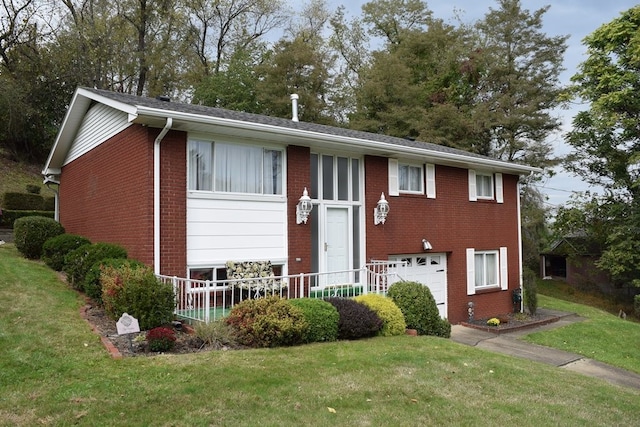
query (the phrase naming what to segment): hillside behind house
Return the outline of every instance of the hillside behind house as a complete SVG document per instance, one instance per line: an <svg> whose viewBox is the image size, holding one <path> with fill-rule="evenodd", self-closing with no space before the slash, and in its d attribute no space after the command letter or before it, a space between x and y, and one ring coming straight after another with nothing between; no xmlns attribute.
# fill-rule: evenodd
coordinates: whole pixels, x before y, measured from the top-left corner
<svg viewBox="0 0 640 427"><path fill-rule="evenodd" d="M0 148L0 204L2 199L2 195L7 192L26 192L26 186L29 184L40 185L42 196L53 195L53 193L49 194L47 188L43 185L41 171L43 165L20 162L11 159L8 155L6 151Z"/></svg>

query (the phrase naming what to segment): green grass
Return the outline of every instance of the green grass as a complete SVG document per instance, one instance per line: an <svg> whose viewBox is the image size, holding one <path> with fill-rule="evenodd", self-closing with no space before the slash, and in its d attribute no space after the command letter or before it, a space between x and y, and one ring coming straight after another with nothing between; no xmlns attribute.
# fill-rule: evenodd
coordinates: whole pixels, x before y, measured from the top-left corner
<svg viewBox="0 0 640 427"><path fill-rule="evenodd" d="M2 200L2 195L6 192L16 192L25 193L27 184L33 184L41 187L41 194L45 195L48 192L42 183L42 176L40 172L44 165L35 165L15 162L6 158L6 152L0 148L0 203Z"/></svg>
<svg viewBox="0 0 640 427"><path fill-rule="evenodd" d="M640 391L613 386L603 381L560 369L464 346L442 338L404 336L273 349L204 352L195 354L112 359L79 313L83 299L58 279L55 273L39 263L20 258L12 244L0 246L0 426L62 425L160 426L302 426L381 426L464 425L502 426L575 425L603 426L636 424Z"/></svg>
<svg viewBox="0 0 640 427"><path fill-rule="evenodd" d="M531 334L524 338L531 342L572 352L593 359L632 371L640 373L640 323L622 319L601 309L543 295L538 293L539 306L551 309L574 313L586 318L586 320L553 330Z"/></svg>

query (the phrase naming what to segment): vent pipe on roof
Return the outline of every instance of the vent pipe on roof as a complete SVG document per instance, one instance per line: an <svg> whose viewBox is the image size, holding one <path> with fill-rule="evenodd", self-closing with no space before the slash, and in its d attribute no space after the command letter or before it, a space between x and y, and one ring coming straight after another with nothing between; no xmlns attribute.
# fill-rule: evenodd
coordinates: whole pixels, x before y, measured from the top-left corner
<svg viewBox="0 0 640 427"><path fill-rule="evenodd" d="M298 94L292 94L291 93L290 98L292 102L292 121L297 122L299 121L298 116L298 104L297 102L299 98Z"/></svg>

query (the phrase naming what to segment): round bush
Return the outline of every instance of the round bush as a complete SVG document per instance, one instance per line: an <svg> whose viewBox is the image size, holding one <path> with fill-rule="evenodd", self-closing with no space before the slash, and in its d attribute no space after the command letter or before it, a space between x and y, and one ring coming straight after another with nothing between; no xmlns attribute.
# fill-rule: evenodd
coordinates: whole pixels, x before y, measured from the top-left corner
<svg viewBox="0 0 640 427"><path fill-rule="evenodd" d="M102 305L102 291L101 276L102 272L106 266L117 268L127 265L133 268L141 268L146 266L137 260L122 258L107 258L98 261L91 266L85 277L83 289L87 296L95 300L98 304Z"/></svg>
<svg viewBox="0 0 640 427"><path fill-rule="evenodd" d="M112 258L127 258L127 253L125 249L118 245L106 243L95 243L83 245L78 248L71 251L65 256L63 270L67 275L67 280L72 287L79 290L84 290L85 281L86 275L90 268L97 262L103 259Z"/></svg>
<svg viewBox="0 0 640 427"><path fill-rule="evenodd" d="M338 339L346 339L351 340L374 336L379 332L383 325L383 322L377 314L367 306L352 299L332 297L324 300L333 305L337 310L339 314L338 331Z"/></svg>
<svg viewBox="0 0 640 427"><path fill-rule="evenodd" d="M241 344L253 347L271 347L301 344L308 326L301 309L295 307L288 301L275 296L269 297L249 300L245 300L234 306L226 320L236 331L238 340Z"/></svg>
<svg viewBox="0 0 640 427"><path fill-rule="evenodd" d="M335 307L331 304L325 301L319 299L302 298L289 300L291 304L301 309L308 325L308 328L303 339L304 343L333 341L337 340L338 332L339 315Z"/></svg>
<svg viewBox="0 0 640 427"><path fill-rule="evenodd" d="M407 326L402 312L396 304L389 298L375 294L368 294L355 297L354 300L364 304L376 313L384 323L378 334L384 336L393 336L406 334L405 333Z"/></svg>
<svg viewBox="0 0 640 427"><path fill-rule="evenodd" d="M173 330L169 328L163 327L157 327L150 330L146 333L146 339L149 346L149 350L156 352L162 352L171 350L175 345L177 339Z"/></svg>
<svg viewBox="0 0 640 427"><path fill-rule="evenodd" d="M401 310L403 314L408 328L417 330L418 334L423 335L432 335L444 337L449 337L451 328L449 322L440 317L436 303L429 288L421 283L406 281L404 282L396 282L389 287L387 294Z"/></svg>
<svg viewBox="0 0 640 427"><path fill-rule="evenodd" d="M88 239L82 236L71 234L63 234L50 238L43 244L42 251L42 259L46 265L56 271L62 271L64 264L64 257L71 251L83 245L92 243Z"/></svg>
<svg viewBox="0 0 640 427"><path fill-rule="evenodd" d="M145 266L139 267L128 265L117 267L104 266L101 278L105 311L115 320L119 319L125 312L138 319L141 330L146 330L166 324L173 320L173 313L175 306L175 298L172 285L158 281L151 269Z"/></svg>
<svg viewBox="0 0 640 427"><path fill-rule="evenodd" d="M31 259L40 259L44 243L51 238L63 234L65 230L60 223L50 218L39 216L31 216L19 218L14 222L14 235L15 245L19 252L25 257Z"/></svg>

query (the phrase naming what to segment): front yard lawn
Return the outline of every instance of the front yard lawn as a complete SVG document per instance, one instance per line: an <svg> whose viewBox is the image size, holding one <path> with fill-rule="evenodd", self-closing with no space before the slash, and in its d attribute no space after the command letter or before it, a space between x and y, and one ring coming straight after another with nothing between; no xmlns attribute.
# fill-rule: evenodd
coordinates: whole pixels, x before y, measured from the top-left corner
<svg viewBox="0 0 640 427"><path fill-rule="evenodd" d="M194 425L235 426L330 425L334 426L503 425L636 425L640 391L612 386L603 381L552 367L488 352L434 337L397 337L259 350L220 351L182 355L112 359L78 312L84 300L42 264L20 258L12 245L0 245L0 425L22 426L41 425L179 426Z"/></svg>

